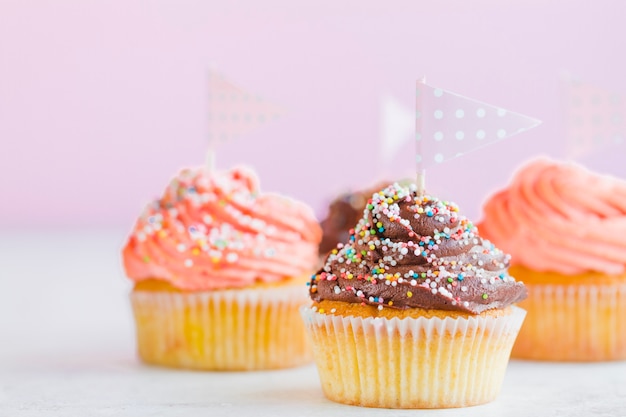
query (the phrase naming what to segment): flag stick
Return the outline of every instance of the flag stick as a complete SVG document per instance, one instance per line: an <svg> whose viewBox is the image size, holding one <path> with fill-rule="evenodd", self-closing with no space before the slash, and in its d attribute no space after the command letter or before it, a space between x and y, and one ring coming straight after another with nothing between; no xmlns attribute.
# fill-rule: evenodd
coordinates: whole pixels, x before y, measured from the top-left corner
<svg viewBox="0 0 626 417"><path fill-rule="evenodd" d="M417 183L416 181L417 189L417 195L421 197L425 195L425 184L426 170L424 169L420 169L422 170L418 170L417 177Z"/></svg>
<svg viewBox="0 0 626 417"><path fill-rule="evenodd" d="M211 133L211 125L212 121L209 117L208 122L209 135L207 150L205 157L205 168L209 174L215 172L215 144L217 139ZM211 81L214 76L215 78L216 71L212 68L210 68L207 73L207 83L209 90L208 110L209 110L208 114L213 110L212 108L211 99L215 98L210 96L215 93L215 91L211 91L211 87L212 85ZM216 117L215 113L212 117Z"/></svg>
<svg viewBox="0 0 626 417"><path fill-rule="evenodd" d="M214 146L210 143L208 147L205 159L205 167L208 172L211 173L215 171L215 155Z"/></svg>
<svg viewBox="0 0 626 417"><path fill-rule="evenodd" d="M419 115L422 110L422 106L420 106L420 100L422 100L420 89L420 85L425 85L425 76L423 76L417 80L416 91L416 136L415 134L416 142L416 154L417 168L416 166L417 179L416 183L418 196L422 197L425 193L425 180L426 172L423 164L422 145L424 139L422 136L422 121L423 115Z"/></svg>

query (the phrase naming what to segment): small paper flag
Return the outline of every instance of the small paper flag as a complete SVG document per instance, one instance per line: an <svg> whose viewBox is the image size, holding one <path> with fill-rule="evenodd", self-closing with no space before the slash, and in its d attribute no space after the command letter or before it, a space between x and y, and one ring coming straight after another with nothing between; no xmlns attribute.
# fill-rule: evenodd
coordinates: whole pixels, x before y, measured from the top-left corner
<svg viewBox="0 0 626 417"><path fill-rule="evenodd" d="M623 144L626 139L626 98L616 93L590 84L577 81L567 78L564 82L564 98L566 147L566 156L573 159L577 159L609 146Z"/></svg>
<svg viewBox="0 0 626 417"><path fill-rule="evenodd" d="M208 134L210 143L228 141L255 130L272 120L276 119L283 114L283 109L279 106L269 102L257 95L248 92L240 88L215 71L210 71L208 83L209 93L209 110L208 114L209 128Z"/></svg>
<svg viewBox="0 0 626 417"><path fill-rule="evenodd" d="M413 111L400 103L392 97L388 96L383 96L381 103L381 151L384 162L390 162L404 144L410 141L414 134L415 123Z"/></svg>
<svg viewBox="0 0 626 417"><path fill-rule="evenodd" d="M422 81L418 81L417 85L416 138L418 152L416 158L419 172L423 169L457 157L528 130L540 124L539 120L492 105L471 99L452 92L431 86Z"/></svg>

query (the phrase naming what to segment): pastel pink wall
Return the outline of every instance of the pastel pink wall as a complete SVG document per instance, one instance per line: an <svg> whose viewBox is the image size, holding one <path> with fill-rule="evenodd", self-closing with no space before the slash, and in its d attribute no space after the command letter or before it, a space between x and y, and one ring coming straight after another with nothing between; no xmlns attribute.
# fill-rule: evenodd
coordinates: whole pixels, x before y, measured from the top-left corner
<svg viewBox="0 0 626 417"><path fill-rule="evenodd" d="M626 95L626 61L624 57L626 1L561 1L515 0L435 1L347 1L325 0L304 3L285 0L247 1L43 1L0 1L0 228L79 227L129 227L145 202L158 194L180 166L202 164L206 147L206 71L212 65L241 85L289 109L286 116L247 137L219 148L218 167L244 162L257 168L264 189L284 192L309 202L322 214L325 200L348 185L368 185L380 176L412 175L412 144L408 144L388 167L380 163L380 98L387 93L412 109L415 78L426 73L429 83L544 120L542 127L430 171L428 189L457 201L468 215L477 216L486 193L504 184L519 163L539 153L562 156L564 130L559 92L560 75L566 71L584 80ZM626 177L625 147L599 152L581 161L594 169Z"/></svg>

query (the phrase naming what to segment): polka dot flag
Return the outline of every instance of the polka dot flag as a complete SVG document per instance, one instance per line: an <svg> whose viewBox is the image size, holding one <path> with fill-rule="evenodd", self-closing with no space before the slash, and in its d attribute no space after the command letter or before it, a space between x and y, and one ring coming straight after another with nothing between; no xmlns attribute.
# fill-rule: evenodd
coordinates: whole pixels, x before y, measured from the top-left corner
<svg viewBox="0 0 626 417"><path fill-rule="evenodd" d="M418 172L428 167L457 157L538 126L541 122L533 118L492 105L477 101L427 84L423 80L417 83L416 131Z"/></svg>
<svg viewBox="0 0 626 417"><path fill-rule="evenodd" d="M208 135L210 143L229 141L255 130L269 122L278 118L283 114L283 109L279 106L269 102L257 95L248 92L237 86L215 71L210 71L208 82L209 95L208 99L209 103L208 119L209 125Z"/></svg>
<svg viewBox="0 0 626 417"><path fill-rule="evenodd" d="M568 78L564 78L563 100L565 115L566 156L573 159L578 159L610 146L623 144L626 140L626 98L616 93L593 85Z"/></svg>

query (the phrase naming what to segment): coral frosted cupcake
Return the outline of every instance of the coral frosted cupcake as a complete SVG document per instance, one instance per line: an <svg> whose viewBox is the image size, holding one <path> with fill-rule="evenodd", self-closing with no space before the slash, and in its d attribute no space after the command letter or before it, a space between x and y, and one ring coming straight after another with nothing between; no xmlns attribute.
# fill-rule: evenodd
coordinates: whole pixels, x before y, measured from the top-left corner
<svg viewBox="0 0 626 417"><path fill-rule="evenodd" d="M148 205L138 220L123 251L124 267L129 278L135 282L131 297L136 324L139 356L147 363L186 368L213 370L246 370L280 368L303 364L311 359L304 329L297 310L306 300L305 283L317 259L317 246L321 238L321 231L311 209L304 204L279 195L260 193L257 177L252 171L242 168L211 174L200 168L182 170L171 182L161 198Z"/></svg>
<svg viewBox="0 0 626 417"><path fill-rule="evenodd" d="M490 198L484 206L485 218L480 227L483 234L512 255L511 273L527 285L530 297L520 305L529 312L513 350L513 357L542 360L569 361L592 361L626 359L626 182L593 173L578 165L541 159L528 164L518 171L510 185Z"/></svg>
<svg viewBox="0 0 626 417"><path fill-rule="evenodd" d="M459 213L456 204L429 197L418 196L414 188L393 184L372 196L348 240L329 255L323 268L312 277L309 290L313 305L301 309L309 333L324 393L329 399L343 403L371 407L398 408L438 408L470 406L493 400L499 393L512 346L525 315L524 311L511 305L525 297L526 289L507 274L508 256L480 237L472 223Z"/></svg>

